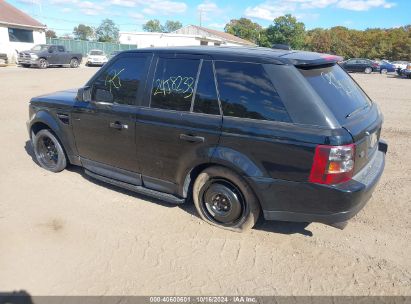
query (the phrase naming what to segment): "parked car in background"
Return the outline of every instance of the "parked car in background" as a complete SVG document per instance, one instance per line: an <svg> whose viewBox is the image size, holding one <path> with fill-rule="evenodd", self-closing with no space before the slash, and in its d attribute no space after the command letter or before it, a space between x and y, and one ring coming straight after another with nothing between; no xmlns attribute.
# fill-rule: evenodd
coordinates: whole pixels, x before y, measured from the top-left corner
<svg viewBox="0 0 411 304"><path fill-rule="evenodd" d="M378 63L368 59L358 58L354 58L342 62L342 63L339 64L348 72L363 72L367 74L371 74L370 73L379 71L379 67Z"/></svg>
<svg viewBox="0 0 411 304"><path fill-rule="evenodd" d="M174 48L153 48L121 52L103 67L80 89L53 93L30 99L28 129L37 161L43 168L53 172L63 171L69 163L84 167L86 174L94 178L175 204L193 201L199 216L207 222L222 228L239 231L253 227L261 214L268 220L276 220L333 224L344 222L361 210L371 196L383 171L387 146L380 138L383 119L378 107L337 63L340 57L314 53L260 48L220 47L178 47Z"/></svg>
<svg viewBox="0 0 411 304"><path fill-rule="evenodd" d="M379 66L379 70L381 74L391 73L396 71L396 69L394 65L386 60L382 60L382 61L377 62Z"/></svg>
<svg viewBox="0 0 411 304"><path fill-rule="evenodd" d="M6 66L8 63L8 59L7 55L8 54L0 53L0 66Z"/></svg>
<svg viewBox="0 0 411 304"><path fill-rule="evenodd" d="M411 79L411 63L409 63L405 69L401 70L400 75L405 76Z"/></svg>
<svg viewBox="0 0 411 304"><path fill-rule="evenodd" d="M401 71L402 70L407 68L408 62L406 61L392 61L394 62L390 62L395 66L397 72Z"/></svg>
<svg viewBox="0 0 411 304"><path fill-rule="evenodd" d="M76 68L80 65L82 58L82 53L74 53L66 50L63 45L53 45L41 44L39 45L35 45L32 49L25 51L19 53L18 60L19 64L24 67L28 67L35 66L39 68L44 69L50 66L63 66L68 65L72 68Z"/></svg>
<svg viewBox="0 0 411 304"><path fill-rule="evenodd" d="M96 50L91 50L90 51L87 56L86 65L87 66L101 66L108 62L108 59L104 52L101 50Z"/></svg>

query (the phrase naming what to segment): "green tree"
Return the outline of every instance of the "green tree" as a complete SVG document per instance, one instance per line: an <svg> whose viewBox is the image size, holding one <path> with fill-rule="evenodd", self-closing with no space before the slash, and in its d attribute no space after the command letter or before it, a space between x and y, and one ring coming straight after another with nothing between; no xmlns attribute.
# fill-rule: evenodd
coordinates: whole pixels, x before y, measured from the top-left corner
<svg viewBox="0 0 411 304"><path fill-rule="evenodd" d="M266 35L269 43L273 44L275 43L282 44L286 44L290 45L294 49L301 49L304 47L305 39L305 26L303 22L298 22L296 18L289 14L284 15L286 16L281 16L273 20L274 24L269 26L266 31Z"/></svg>
<svg viewBox="0 0 411 304"><path fill-rule="evenodd" d="M261 25L253 22L249 19L245 18L238 19L234 19L230 20L230 22L225 25L224 31L231 34L246 40L256 43L258 43L261 37L262 29Z"/></svg>
<svg viewBox="0 0 411 304"><path fill-rule="evenodd" d="M55 32L56 31L51 30L47 30L46 33L45 32L47 38L57 38L57 36Z"/></svg>
<svg viewBox="0 0 411 304"><path fill-rule="evenodd" d="M172 32L178 30L178 29L182 28L182 23L179 21L177 21L167 20L164 27L162 27L163 32Z"/></svg>
<svg viewBox="0 0 411 304"><path fill-rule="evenodd" d="M82 24L77 25L79 26L74 27L73 32L74 35L76 39L84 40L88 40L92 38L94 34L94 31L92 27Z"/></svg>
<svg viewBox="0 0 411 304"><path fill-rule="evenodd" d="M110 19L104 19L100 25L96 30L96 36L99 42L116 42L118 41L119 33L119 29L114 22Z"/></svg>
<svg viewBox="0 0 411 304"><path fill-rule="evenodd" d="M157 19L147 21L143 26L142 25L143 31L150 32L163 32L164 30L163 26L161 25L159 20Z"/></svg>

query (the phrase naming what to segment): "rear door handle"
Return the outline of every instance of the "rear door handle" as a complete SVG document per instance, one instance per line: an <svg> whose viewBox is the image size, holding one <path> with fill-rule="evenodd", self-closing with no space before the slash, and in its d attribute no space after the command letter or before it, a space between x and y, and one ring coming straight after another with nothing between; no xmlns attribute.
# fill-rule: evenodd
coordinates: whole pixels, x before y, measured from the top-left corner
<svg viewBox="0 0 411 304"><path fill-rule="evenodd" d="M120 123L121 122L110 122L109 126L111 127L109 128L113 128L118 130L127 129L128 129L128 125Z"/></svg>
<svg viewBox="0 0 411 304"><path fill-rule="evenodd" d="M204 142L205 140L205 138L200 136L191 135L187 134L180 134L180 139L185 141L192 142L198 142L196 143Z"/></svg>

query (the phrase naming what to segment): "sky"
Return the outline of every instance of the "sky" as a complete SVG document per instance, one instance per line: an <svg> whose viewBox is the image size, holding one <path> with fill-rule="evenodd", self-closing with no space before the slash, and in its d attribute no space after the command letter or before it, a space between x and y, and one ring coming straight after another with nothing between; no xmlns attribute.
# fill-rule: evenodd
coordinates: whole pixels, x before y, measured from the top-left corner
<svg viewBox="0 0 411 304"><path fill-rule="evenodd" d="M296 16L298 20L304 22L307 29L319 27L328 28L339 25L355 29L399 27L411 23L411 0L250 0L246 1L232 0L98 0L6 0L11 4L24 11L60 35L72 32L74 27L80 23L96 27L106 18L112 19L119 27L121 31L141 31L144 23L151 19L158 19L163 23L167 20L178 20L184 25L192 24L199 25L201 15L201 25L207 27L219 30L223 30L226 23L233 19L244 17L249 18L265 27L269 26L276 17L289 13Z"/></svg>

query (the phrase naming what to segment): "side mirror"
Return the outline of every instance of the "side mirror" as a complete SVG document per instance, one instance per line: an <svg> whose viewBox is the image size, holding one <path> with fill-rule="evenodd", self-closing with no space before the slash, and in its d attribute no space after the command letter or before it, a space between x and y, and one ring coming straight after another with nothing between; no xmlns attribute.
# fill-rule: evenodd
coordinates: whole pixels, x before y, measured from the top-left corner
<svg viewBox="0 0 411 304"><path fill-rule="evenodd" d="M91 88L87 86L81 88L79 88L77 94L77 98L76 96L77 101L87 102L91 102Z"/></svg>

